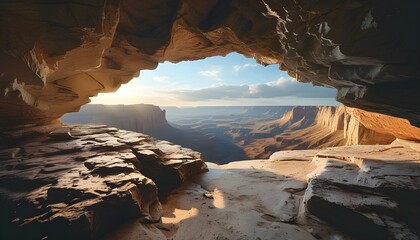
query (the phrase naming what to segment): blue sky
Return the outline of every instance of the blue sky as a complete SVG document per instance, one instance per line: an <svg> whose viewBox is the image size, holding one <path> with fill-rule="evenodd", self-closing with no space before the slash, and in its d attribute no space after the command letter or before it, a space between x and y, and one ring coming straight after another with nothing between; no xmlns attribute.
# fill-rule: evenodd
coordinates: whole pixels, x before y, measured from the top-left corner
<svg viewBox="0 0 420 240"><path fill-rule="evenodd" d="M233 53L225 57L212 57L197 61L187 61L175 64L167 62L159 64L158 69L141 71L140 76L123 85L116 93L99 94L98 97L92 98L92 103L111 104L125 104L148 103L163 106L228 106L241 105L254 106L277 105L338 105L334 98L336 90L318 87L314 87L309 83L300 83L288 76L286 72L279 70L278 65L263 66L258 64L251 58L246 58L239 54Z"/></svg>

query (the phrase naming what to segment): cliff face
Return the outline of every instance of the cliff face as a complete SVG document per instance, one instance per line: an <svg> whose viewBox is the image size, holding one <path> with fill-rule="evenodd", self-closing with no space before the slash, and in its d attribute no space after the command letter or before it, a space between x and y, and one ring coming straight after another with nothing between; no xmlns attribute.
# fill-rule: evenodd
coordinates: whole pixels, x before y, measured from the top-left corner
<svg viewBox="0 0 420 240"><path fill-rule="evenodd" d="M420 129L413 126L405 119L398 118L389 116L383 114L368 112L353 108L349 108L348 110L351 115L365 126L368 128L378 132L384 133L391 134L400 139L419 141L420 139Z"/></svg>
<svg viewBox="0 0 420 240"><path fill-rule="evenodd" d="M68 112L77 111L80 106L89 102L89 98L100 92L116 91L120 86L139 74L139 70L155 68L159 62L168 61L196 60L215 55L225 55L231 52L237 52L256 59L262 64L276 64L299 81L312 83L316 85L335 87L338 91L337 100L347 105L406 118L412 123L419 125L420 121L418 90L419 86L419 32L414 23L420 22L420 3L416 1L339 1L326 4L322 2L257 0L241 1L219 1L161 0L157 1L113 0L92 0L87 3L78 1L54 2L35 1L27 2L0 2L1 15L0 26L0 89L2 93L0 97L1 127L7 129L24 124L45 124Z"/></svg>
<svg viewBox="0 0 420 240"><path fill-rule="evenodd" d="M167 125L165 114L165 110L161 110L158 106L144 104L128 105L95 105L94 104L83 106L78 113L72 113L64 115L62 119L63 122L72 124L77 123L87 123L104 124L122 129L136 132L147 133L154 129Z"/></svg>
<svg viewBox="0 0 420 240"><path fill-rule="evenodd" d="M396 137L391 134L368 127L362 122L352 114L352 108L342 106L337 107L320 107L315 121L315 126L324 128L328 129L332 133L342 131L343 137L345 143L342 145L367 144L388 144L393 141Z"/></svg>
<svg viewBox="0 0 420 240"><path fill-rule="evenodd" d="M284 116L275 123L275 127L271 127L271 135L266 133L266 137L257 139L245 147L247 154L253 158L262 158L267 157L272 153L279 150L291 149L309 149L360 144L389 144L397 137L383 129L378 127L374 128L362 121L354 115L354 109L343 106L336 107L330 106L298 106L284 114ZM371 114L362 110L357 110L368 116ZM414 127L407 124L414 129L418 129ZM399 137L404 137L402 133Z"/></svg>

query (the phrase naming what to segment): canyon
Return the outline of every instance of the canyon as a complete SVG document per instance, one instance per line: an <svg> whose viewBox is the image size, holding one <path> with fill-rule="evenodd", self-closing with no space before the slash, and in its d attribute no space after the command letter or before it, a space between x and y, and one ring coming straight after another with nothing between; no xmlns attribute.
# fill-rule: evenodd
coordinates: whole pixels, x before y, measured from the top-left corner
<svg viewBox="0 0 420 240"><path fill-rule="evenodd" d="M396 137L383 131L376 132L370 123L368 129L354 114L354 109L342 106L297 106L217 107L195 107L187 108L161 107L165 110L153 105L87 105L78 112L64 115L62 119L65 123L74 124L86 123L91 124L104 124L126 130L145 133L157 138L170 141L195 150L203 154L203 158L207 161L221 163L227 163L233 161L252 159L267 158L273 153L280 150L293 150L321 148L359 144L390 144ZM171 121L168 123L165 113Z"/></svg>
<svg viewBox="0 0 420 240"><path fill-rule="evenodd" d="M420 167L420 99L418 95L420 71L420 33L416 26L420 19L420 1L337 1L211 0L207 1L173 0L139 1L131 0L1 1L0 6L0 176L0 239L306 239L420 239ZM242 132L230 131L228 135L242 143L246 155L264 159L233 162L221 165L205 162L199 152L144 134L102 125L64 125L59 120L64 114L77 111L99 93L113 92L145 70L155 69L160 62L177 62L202 59L211 56L224 56L232 52L254 58L261 65L275 64L298 81L337 89L336 99L346 106L335 108L298 107L286 110L268 125L249 120L250 134L258 138L250 142L244 141ZM131 122L121 115L124 127L145 131L166 124L164 111L155 109L153 116ZM277 147L285 146L298 150L276 151ZM131 110L126 110L123 115L131 116ZM329 144L352 145L334 147Z"/></svg>

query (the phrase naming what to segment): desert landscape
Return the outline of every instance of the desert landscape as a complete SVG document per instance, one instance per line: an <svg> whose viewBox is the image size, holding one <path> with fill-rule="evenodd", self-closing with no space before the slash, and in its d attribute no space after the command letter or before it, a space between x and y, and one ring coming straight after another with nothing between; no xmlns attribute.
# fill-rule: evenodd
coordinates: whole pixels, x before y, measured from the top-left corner
<svg viewBox="0 0 420 240"><path fill-rule="evenodd" d="M420 154L419 41L420 3L416 1L237 1L223 0L199 1L177 0L137 1L133 0L79 1L0 1L0 200L0 239L176 239L180 240L211 239L292 239L420 239ZM240 63L223 68L190 68L179 70L186 76L194 72L198 78L179 79L161 75L151 76L148 81L167 88L154 91L146 87L141 91L133 87L123 88L132 82L146 76L169 62L177 65L167 72L172 72L184 62L195 61L215 56L229 57L233 52L245 58L232 57ZM153 104L87 104L102 96L117 91L148 97ZM241 77L266 77L256 74L259 65L270 67L284 75L254 83ZM188 103L187 107L158 107L158 101L177 102L173 99ZM335 100L343 105L314 104L332 93L334 89ZM235 106L225 105L209 106L213 103L233 102ZM205 104L198 107L190 107L197 102ZM277 104L261 105L269 100Z"/></svg>

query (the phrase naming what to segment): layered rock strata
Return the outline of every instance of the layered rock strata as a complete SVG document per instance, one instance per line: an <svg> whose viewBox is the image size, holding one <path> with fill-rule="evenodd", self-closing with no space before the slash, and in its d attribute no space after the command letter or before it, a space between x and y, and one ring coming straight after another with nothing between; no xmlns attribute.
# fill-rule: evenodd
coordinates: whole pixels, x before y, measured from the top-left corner
<svg viewBox="0 0 420 240"><path fill-rule="evenodd" d="M409 143L399 140L390 145L376 145L354 146L331 148L314 152L305 152L313 155L312 161L318 167L309 174L307 179L308 185L304 195L300 211L302 225L310 222L311 214L357 239L418 239L420 235L420 223L418 203L420 199L420 186L417 182L420 178L420 155L418 143ZM273 161L283 161L308 160L299 156L299 150L289 152L277 152L269 158Z"/></svg>
<svg viewBox="0 0 420 240"><path fill-rule="evenodd" d="M353 108L342 106L337 107L320 107L317 115L315 121L315 126L320 126L328 130L332 133L337 132L342 133L343 137L344 144L340 145L368 144L387 144L392 142L395 138L391 133L384 131L378 131L378 128L374 129L365 123L365 121L360 121L360 118L356 118L352 112ZM363 111L367 114L371 114L369 112Z"/></svg>
<svg viewBox="0 0 420 240"><path fill-rule="evenodd" d="M414 127L405 119L393 117L382 114L369 112L358 109L352 108L348 108L348 112L358 121L368 128L374 131L382 133L390 134L400 139L415 141L420 141L420 128Z"/></svg>
<svg viewBox="0 0 420 240"><path fill-rule="evenodd" d="M276 64L299 81L337 89L337 100L347 105L401 117L409 120L412 124L419 125L420 119L418 91L419 87L419 34L414 23L420 22L420 4L416 1L338 1L326 4L322 2L257 0L241 1L228 1L214 0L208 1L174 0L145 1L125 0L92 0L87 2L74 1L48 2L41 1L21 2L6 1L1 3L0 36L0 101L1 125L3 129L31 123L46 124L67 112L76 111L98 93L115 91L122 84L139 75L139 70L156 68L159 63L165 61L178 62L237 52L256 59L260 64Z"/></svg>
<svg viewBox="0 0 420 240"><path fill-rule="evenodd" d="M206 171L206 166L198 153L171 143L154 139L144 134L126 131L99 125L70 125L55 131L50 134L31 139L31 142L15 147L0 150L0 238L5 239L90 239L100 237L128 220L138 218L144 223L158 222L161 217L161 204L157 193L177 186L196 173Z"/></svg>
<svg viewBox="0 0 420 240"><path fill-rule="evenodd" d="M342 106L296 106L291 110L284 114L282 118L252 131L255 140L244 146L248 155L254 158L262 158L267 157L274 152L279 150L306 149L323 148L337 146L344 146L358 144L389 144L397 137L391 134L395 133L387 130L392 127L388 124L388 129L378 126L375 127L372 122L380 122L381 117L373 118L369 116L377 114ZM420 138L416 133L419 129L408 124L407 120L384 115L384 119L389 119L392 123L405 122L406 129L413 129L406 133L399 131L398 137L409 139L413 139L413 136ZM366 117L362 118L355 116L356 111Z"/></svg>

